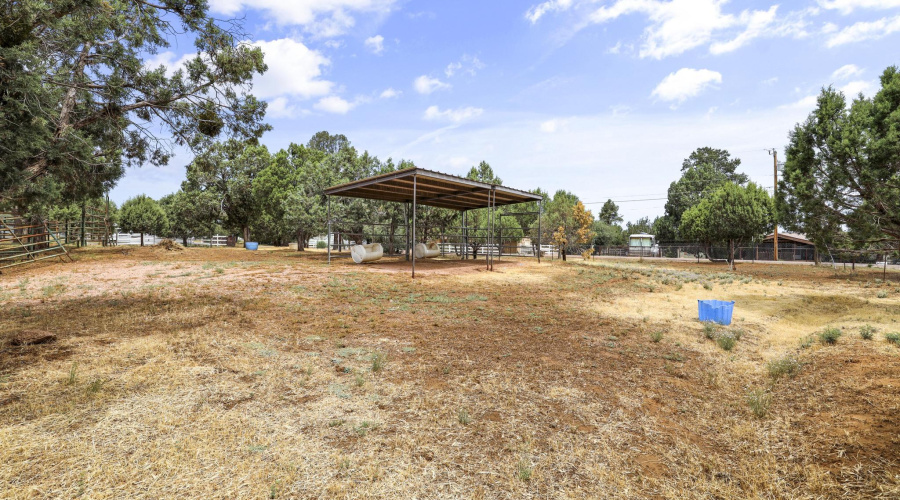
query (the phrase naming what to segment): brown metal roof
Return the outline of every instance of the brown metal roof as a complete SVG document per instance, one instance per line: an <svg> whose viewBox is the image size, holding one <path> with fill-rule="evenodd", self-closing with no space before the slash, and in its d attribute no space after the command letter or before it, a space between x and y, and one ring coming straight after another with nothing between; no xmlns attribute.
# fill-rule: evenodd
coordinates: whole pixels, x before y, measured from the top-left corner
<svg viewBox="0 0 900 500"><path fill-rule="evenodd" d="M399 202L412 202L414 178L416 186L416 204L459 210L486 208L490 206L490 194L492 190L495 194L495 205L500 206L541 200L541 196L529 192L491 184L420 168L412 167L334 186L325 190L325 194L339 196Z"/></svg>

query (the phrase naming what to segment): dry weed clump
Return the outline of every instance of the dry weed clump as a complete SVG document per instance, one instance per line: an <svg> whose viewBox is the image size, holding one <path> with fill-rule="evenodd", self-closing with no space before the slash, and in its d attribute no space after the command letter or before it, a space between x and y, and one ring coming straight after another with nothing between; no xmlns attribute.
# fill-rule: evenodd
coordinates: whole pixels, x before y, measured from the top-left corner
<svg viewBox="0 0 900 500"><path fill-rule="evenodd" d="M163 249L169 251L183 251L184 247L178 243L171 239L162 239L156 246Z"/></svg>

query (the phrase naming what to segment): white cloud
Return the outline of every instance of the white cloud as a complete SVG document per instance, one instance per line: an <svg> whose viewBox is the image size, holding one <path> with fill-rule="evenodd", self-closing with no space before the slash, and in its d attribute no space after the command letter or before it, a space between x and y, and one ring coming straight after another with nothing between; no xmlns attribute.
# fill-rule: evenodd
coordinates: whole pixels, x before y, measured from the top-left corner
<svg viewBox="0 0 900 500"><path fill-rule="evenodd" d="M383 99L388 99L398 97L402 94L402 92L394 89L392 88L388 88L381 92L380 96L379 97Z"/></svg>
<svg viewBox="0 0 900 500"><path fill-rule="evenodd" d="M579 17L578 23L571 29L573 33L591 24L604 24L629 15L638 14L645 16L649 22L644 30L639 53L640 57L662 58L680 54L695 48L708 45L711 53L718 54L729 52L744 46L754 39L762 37L806 36L806 17L817 13L818 9L813 7L793 12L783 16L777 16L778 5L773 5L764 10L744 10L737 14L724 12L723 8L728 2L724 0L614 0L595 8L596 0L578 0L565 2L548 1L532 7L525 15L533 23L549 12L581 7L585 10L593 10Z"/></svg>
<svg viewBox="0 0 900 500"><path fill-rule="evenodd" d="M688 98L696 96L712 85L723 82L721 73L705 69L699 69L683 68L675 72L670 74L663 79L652 92L652 95L664 101L680 103Z"/></svg>
<svg viewBox="0 0 900 500"><path fill-rule="evenodd" d="M847 64L834 71L831 77L835 80L845 80L851 78L855 76L860 76L863 72L863 70L853 64Z"/></svg>
<svg viewBox="0 0 900 500"><path fill-rule="evenodd" d="M360 101L349 102L338 96L330 96L320 99L314 106L314 108L320 111L337 114L345 114L358 105Z"/></svg>
<svg viewBox="0 0 900 500"><path fill-rule="evenodd" d="M154 70L161 66L166 66L165 73L167 77L171 78L176 71L183 68L185 64L196 57L198 53L193 53L185 54L179 57L174 52L168 51L164 51L149 57L145 62L144 67L149 70Z"/></svg>
<svg viewBox="0 0 900 500"><path fill-rule="evenodd" d="M268 101L268 105L266 111L266 116L273 118L294 118L301 115L310 113L308 111L300 108L296 105L291 103L286 97L278 97Z"/></svg>
<svg viewBox="0 0 900 500"><path fill-rule="evenodd" d="M891 18L884 18L871 22L858 22L850 26L844 28L830 36L826 43L827 47L833 47L845 44L880 38L895 32L900 31L900 16L896 16Z"/></svg>
<svg viewBox="0 0 900 500"><path fill-rule="evenodd" d="M426 75L423 75L416 78L413 83L413 86L416 91L421 94L430 94L438 90L443 90L451 88L450 84L440 81L439 79L430 77Z"/></svg>
<svg viewBox="0 0 900 500"><path fill-rule="evenodd" d="M780 106L779 109L794 110L798 110L808 112L813 110L817 104L818 95L809 95L804 97L799 100L792 103Z"/></svg>
<svg viewBox="0 0 900 500"><path fill-rule="evenodd" d="M477 56L463 55L459 61L451 63L446 67L444 73L448 78L454 76L456 73L461 72L471 76L475 76L478 70L483 69L485 66L483 62L479 60Z"/></svg>
<svg viewBox="0 0 900 500"><path fill-rule="evenodd" d="M289 38L285 38L269 41L256 41L252 45L262 48L268 69L264 74L253 77L253 93L257 98L266 99L279 96L290 96L300 98L320 97L331 93L334 86L332 82L320 79L322 75L322 68L330 64L330 60L318 52L308 48L302 43Z"/></svg>
<svg viewBox="0 0 900 500"><path fill-rule="evenodd" d="M771 27L775 20L777 6L771 6L768 11L746 11L742 12L737 22L742 25L746 26L745 30L732 39L726 42L715 42L710 45L710 52L714 54L720 54L733 51L745 45L754 39L763 36Z"/></svg>
<svg viewBox="0 0 900 500"><path fill-rule="evenodd" d="M839 11L843 14L848 14L858 8L881 9L888 9L900 7L900 0L819 0L819 4L822 8Z"/></svg>
<svg viewBox="0 0 900 500"><path fill-rule="evenodd" d="M469 107L453 109L448 109L441 111L438 106L429 106L425 112L423 118L427 120L438 121L448 121L454 123L460 123L477 117L483 114L483 108Z"/></svg>
<svg viewBox="0 0 900 500"><path fill-rule="evenodd" d="M871 96L877 87L873 82L860 80L856 81L851 81L838 89L844 94L847 99L854 99L861 93L868 96Z"/></svg>
<svg viewBox="0 0 900 500"><path fill-rule="evenodd" d="M209 0L211 12L228 16L235 16L245 9L256 9L262 11L267 18L280 26L300 26L315 36L330 37L341 35L355 24L355 19L350 13L386 15L394 6L397 0L220 0Z"/></svg>
<svg viewBox="0 0 900 500"><path fill-rule="evenodd" d="M537 22L542 17L547 13L553 11L565 11L572 7L574 1L570 0L548 0L532 7L526 12L525 17L533 24Z"/></svg>
<svg viewBox="0 0 900 500"><path fill-rule="evenodd" d="M771 86L775 84L780 80L777 76L762 81L761 84L765 86Z"/></svg>
<svg viewBox="0 0 900 500"><path fill-rule="evenodd" d="M380 35L378 35L371 37L367 38L364 43L365 47L371 51L375 54L381 54L384 49L383 43L384 41L384 37Z"/></svg>
<svg viewBox="0 0 900 500"><path fill-rule="evenodd" d="M567 125L568 120L564 119L555 118L542 122L540 125L540 131L548 133L554 133Z"/></svg>

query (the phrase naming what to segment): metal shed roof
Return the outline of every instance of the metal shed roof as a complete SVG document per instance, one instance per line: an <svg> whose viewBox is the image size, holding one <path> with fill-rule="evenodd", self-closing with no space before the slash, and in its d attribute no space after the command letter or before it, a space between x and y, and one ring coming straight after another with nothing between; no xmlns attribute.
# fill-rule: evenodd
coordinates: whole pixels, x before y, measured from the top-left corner
<svg viewBox="0 0 900 500"><path fill-rule="evenodd" d="M490 194L492 190L495 194L495 206L508 205L541 200L541 196L529 192L486 183L416 167L412 167L334 186L324 190L325 194L329 195L399 202L413 202L414 177L416 186L416 204L459 210L465 210L491 207Z"/></svg>

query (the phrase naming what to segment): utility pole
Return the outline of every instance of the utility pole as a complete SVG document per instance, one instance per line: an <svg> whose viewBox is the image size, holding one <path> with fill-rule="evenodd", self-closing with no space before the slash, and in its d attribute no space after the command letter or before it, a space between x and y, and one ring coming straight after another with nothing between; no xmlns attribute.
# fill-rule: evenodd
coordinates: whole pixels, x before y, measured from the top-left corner
<svg viewBox="0 0 900 500"><path fill-rule="evenodd" d="M773 193L773 198L777 199L778 166L777 157L777 149L772 148L769 152L773 157L774 184ZM774 260L778 262L778 230L777 209L775 212L774 237L773 241L774 245Z"/></svg>

